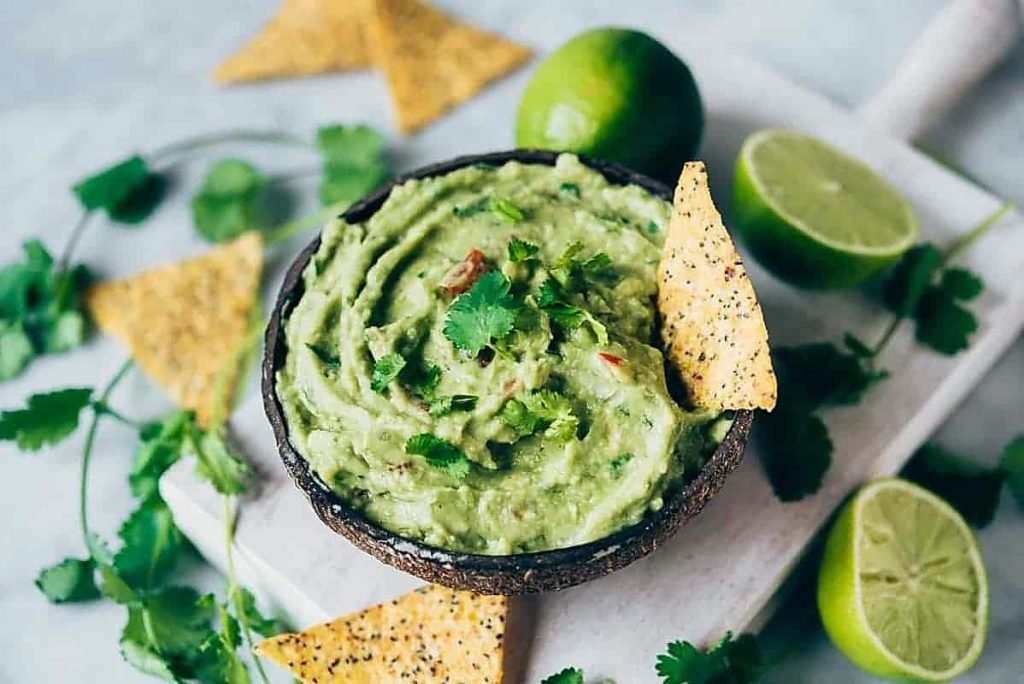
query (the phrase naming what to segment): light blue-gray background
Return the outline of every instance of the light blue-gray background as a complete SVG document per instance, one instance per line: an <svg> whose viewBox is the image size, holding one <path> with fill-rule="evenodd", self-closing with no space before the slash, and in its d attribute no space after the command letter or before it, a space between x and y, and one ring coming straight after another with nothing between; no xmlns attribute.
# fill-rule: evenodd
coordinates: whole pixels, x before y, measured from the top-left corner
<svg viewBox="0 0 1024 684"><path fill-rule="evenodd" d="M0 199L5 205L5 227L0 233L0 262L10 261L24 236L35 234L58 246L77 215L65 187L89 168L78 161L65 166L49 151L61 144L96 166L112 157L110 131L99 137L105 148L90 155L90 131L100 131L102 118L150 102L217 99L207 72L272 13L275 0L12 0L5 5L0 30ZM442 7L547 50L584 28L604 24L660 27L679 25L739 46L800 82L852 107L880 87L914 38L942 4L934 0L639 1L525 0L502 2L438 0ZM39 567L77 548L74 509L74 448L36 456L20 455L3 445L5 476L0 483L5 518L0 564L0 682L100 681L129 682L141 679L119 661L115 648L124 613L112 606L49 608L30 583ZM924 144L956 161L1002 196L1024 204L1024 48L1019 47L983 84L924 137ZM989 646L976 669L963 681L1024 683L1024 554L1019 511L1005 500L993 525L979 534L992 573L995 608ZM1024 344L1020 340L935 439L945 445L971 452L991 463L1009 438L1024 431ZM806 607L811 585L802 582L793 600L767 630L769 644L792 647L793 653L768 679L774 682L867 682L831 647ZM92 383L110 371L67 358L35 364L21 380L0 386L0 406L17 405L28 391L73 382ZM124 448L96 467L94 507L98 524L114 524L129 504L123 488L112 484L124 471ZM287 122L289 106L298 110L322 80L280 85L284 105L273 115ZM158 145L142 128L119 131L121 149ZM373 76L357 75L365 84L365 96L386 112L384 86ZM165 261L155 239L153 251L139 254L140 263ZM497 142L506 143L510 121L496 121ZM194 576L212 587L218 580L198 567ZM346 121L345 103L340 103L332 118ZM52 188L52 201L40 202L40 188ZM246 91L235 90L229 97L246 98ZM68 126L80 129L69 143ZM480 140L473 149L496 146ZM95 243L85 252L103 251ZM118 447L114 438L100 444Z"/></svg>

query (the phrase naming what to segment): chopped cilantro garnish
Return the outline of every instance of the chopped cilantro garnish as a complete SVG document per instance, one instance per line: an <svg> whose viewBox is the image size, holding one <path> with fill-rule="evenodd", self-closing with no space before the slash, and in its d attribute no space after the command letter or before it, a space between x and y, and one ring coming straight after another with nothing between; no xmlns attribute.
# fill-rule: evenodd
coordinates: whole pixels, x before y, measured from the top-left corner
<svg viewBox="0 0 1024 684"><path fill-rule="evenodd" d="M436 365L431 365L408 380L409 384L415 387L421 396L428 398L433 396L440 382L442 371L440 367Z"/></svg>
<svg viewBox="0 0 1024 684"><path fill-rule="evenodd" d="M516 318L515 311L522 305L511 296L511 282L499 272L491 271L480 277L470 290L458 296L449 308L444 322L443 333L456 347L475 357L480 351L494 342L502 340L513 330Z"/></svg>
<svg viewBox="0 0 1024 684"><path fill-rule="evenodd" d="M0 411L0 441L14 441L21 450L36 451L45 446L60 442L74 432L77 427L81 411L90 404L92 393L90 388L72 388L29 396L25 409Z"/></svg>
<svg viewBox="0 0 1024 684"><path fill-rule="evenodd" d="M429 402L429 412L431 416L440 417L448 414L454 411L470 411L474 409L478 401L478 397L474 395L462 394L458 394L448 396L440 397Z"/></svg>
<svg viewBox="0 0 1024 684"><path fill-rule="evenodd" d="M688 642L673 642L668 645L666 654L658 655L656 669L664 684L745 684L756 681L765 668L759 645L751 634L742 634L734 640L731 633L727 633L720 642L704 653Z"/></svg>
<svg viewBox="0 0 1024 684"><path fill-rule="evenodd" d="M574 197L579 198L581 195L580 187L576 184L571 182L563 182L560 186L561 191Z"/></svg>
<svg viewBox="0 0 1024 684"><path fill-rule="evenodd" d="M539 246L516 238L513 238L508 245L508 252L509 260L514 263L522 262L535 258L539 251Z"/></svg>
<svg viewBox="0 0 1024 684"><path fill-rule="evenodd" d="M392 353L381 357L375 361L373 368L371 379L371 388L374 392L381 393L386 391L391 382L395 380L406 365L406 361L400 354Z"/></svg>
<svg viewBox="0 0 1024 684"><path fill-rule="evenodd" d="M554 278L548 278L542 283L537 299L538 305L551 319L557 326L567 331L576 329L584 323L588 323L597 338L599 344L603 346L608 344L607 328L588 311L567 302L568 296L559 284Z"/></svg>
<svg viewBox="0 0 1024 684"><path fill-rule="evenodd" d="M467 218L490 210L490 200L486 197L482 197L467 205L461 206L455 206L452 211L453 215L460 218Z"/></svg>
<svg viewBox="0 0 1024 684"><path fill-rule="evenodd" d="M437 437L429 433L423 433L410 437L405 448L407 453L423 456L429 465L445 471L453 477L460 479L465 477L469 474L472 464L463 451L448 441Z"/></svg>
<svg viewBox="0 0 1024 684"><path fill-rule="evenodd" d="M324 157L324 176L319 188L320 201L325 206L352 203L384 183L390 175L386 159L385 140L374 128L363 125L352 126L332 125L320 128L317 132L317 146Z"/></svg>
<svg viewBox="0 0 1024 684"><path fill-rule="evenodd" d="M498 417L521 436L531 435L540 430L544 430L544 436L562 442L567 442L575 437L579 424L579 419L574 413L570 401L564 396L551 390L539 390L508 400Z"/></svg>
<svg viewBox="0 0 1024 684"><path fill-rule="evenodd" d="M256 213L258 199L268 181L251 163L237 159L224 159L214 163L209 170L198 193L192 198L191 205L194 225L200 236L211 242L222 242L230 240L249 230L257 228Z"/></svg>
<svg viewBox="0 0 1024 684"><path fill-rule="evenodd" d="M492 212L508 222L515 223L522 221L525 217L524 211L508 200L499 198L493 198L490 203L490 208Z"/></svg>
<svg viewBox="0 0 1024 684"><path fill-rule="evenodd" d="M619 455L610 462L610 467L613 473L619 473L633 457L633 454L627 452Z"/></svg>
<svg viewBox="0 0 1024 684"><path fill-rule="evenodd" d="M547 677L540 684L584 684L584 675L582 670L570 667L566 668L555 674Z"/></svg>
<svg viewBox="0 0 1024 684"><path fill-rule="evenodd" d="M560 256L551 264L550 271L552 275L564 289L570 292L580 292L585 290L589 282L603 282L614 278L615 274L610 257L603 252L599 252L586 259L578 258L585 247L577 241L569 244Z"/></svg>

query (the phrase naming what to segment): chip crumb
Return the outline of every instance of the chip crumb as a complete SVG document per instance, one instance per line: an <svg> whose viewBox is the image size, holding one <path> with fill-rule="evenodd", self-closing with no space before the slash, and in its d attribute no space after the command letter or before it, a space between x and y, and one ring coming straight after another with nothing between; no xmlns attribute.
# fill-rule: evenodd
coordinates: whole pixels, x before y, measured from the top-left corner
<svg viewBox="0 0 1024 684"><path fill-rule="evenodd" d="M658 270L658 304L662 319L661 333L667 356L677 370L695 407L718 410L737 409L774 409L777 396L777 385L768 345L768 336L761 309L743 263L713 203L703 162L689 162L684 167L675 191L673 212Z"/></svg>
<svg viewBox="0 0 1024 684"><path fill-rule="evenodd" d="M369 68L371 63L366 37L366 22L372 0L284 0L275 16L237 52L219 65L213 75L215 81L222 84L309 75L328 72L355 70Z"/></svg>
<svg viewBox="0 0 1024 684"><path fill-rule="evenodd" d="M470 98L489 84L526 62L532 55L532 49L452 18L421 0L373 0L368 27L369 44L373 63L385 73L398 116L399 126L403 133L411 133L423 127L457 104Z"/></svg>
<svg viewBox="0 0 1024 684"><path fill-rule="evenodd" d="M349 616L310 628L297 634L284 634L266 639L254 647L257 654L286 669L303 682L344 682L348 684L381 684L385 682L416 682L420 684L501 684L503 676L503 626L508 607L508 597L480 595L431 585ZM385 632L390 635L386 642L380 638Z"/></svg>
<svg viewBox="0 0 1024 684"><path fill-rule="evenodd" d="M98 328L126 343L133 358L148 375L163 387L181 407L193 410L200 425L206 426L216 412L213 401L219 376L234 357L250 328L263 265L262 239L257 232L249 232L230 243L219 246L196 258L152 269L124 279L100 283L86 292L85 303ZM233 387L235 378L228 377L228 387Z"/></svg>

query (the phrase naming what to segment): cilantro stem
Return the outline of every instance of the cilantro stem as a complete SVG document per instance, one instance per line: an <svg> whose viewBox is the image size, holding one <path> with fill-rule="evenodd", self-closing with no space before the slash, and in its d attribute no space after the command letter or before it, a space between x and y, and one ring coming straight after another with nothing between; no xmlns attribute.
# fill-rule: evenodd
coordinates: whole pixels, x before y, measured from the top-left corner
<svg viewBox="0 0 1024 684"><path fill-rule="evenodd" d="M319 225L343 212L349 203L337 203L324 208L317 212L285 223L271 229L264 233L264 242L269 245L285 240L300 232Z"/></svg>
<svg viewBox="0 0 1024 684"><path fill-rule="evenodd" d="M306 148L313 150L316 146L310 141L293 134L276 130L236 129L202 134L188 137L169 143L154 150L146 157L151 164L163 161L168 157L195 151L207 147L232 142L246 142L278 144L289 146Z"/></svg>
<svg viewBox="0 0 1024 684"><path fill-rule="evenodd" d="M894 334L904 320L904 316L896 315L892 319L882 336L871 351L872 360L880 355L892 338Z"/></svg>
<svg viewBox="0 0 1024 684"><path fill-rule="evenodd" d="M111 407L110 405L102 401L98 400L91 403L94 411L100 414L109 416L126 426L138 429L142 427L143 423L125 416Z"/></svg>
<svg viewBox="0 0 1024 684"><path fill-rule="evenodd" d="M93 214L91 210L85 210L73 228L58 262L58 270L62 270L66 269L71 260L73 253Z"/></svg>
<svg viewBox="0 0 1024 684"><path fill-rule="evenodd" d="M1007 214L1017 206L1012 202L1006 201L1001 207L987 217L976 226L956 239L946 250L943 255L942 264L944 265L958 256L975 242L982 237Z"/></svg>
<svg viewBox="0 0 1024 684"><path fill-rule="evenodd" d="M89 469L99 421L104 412L94 409L92 417L83 448L81 463L79 496L80 502L80 523L84 542L91 555L96 556L93 552L93 543L88 522L87 487ZM111 393L132 367L134 363L132 359L128 359L121 366L100 394L97 403L105 404Z"/></svg>
<svg viewBox="0 0 1024 684"><path fill-rule="evenodd" d="M226 553L226 565L228 584L227 594L233 608L248 650L251 654L254 646L247 615L242 604L241 597L237 581L233 554L234 540L237 519L232 504L232 497L228 495L223 495L223 512L225 527ZM254 658L257 669L264 684L269 684L269 680L259 657Z"/></svg>

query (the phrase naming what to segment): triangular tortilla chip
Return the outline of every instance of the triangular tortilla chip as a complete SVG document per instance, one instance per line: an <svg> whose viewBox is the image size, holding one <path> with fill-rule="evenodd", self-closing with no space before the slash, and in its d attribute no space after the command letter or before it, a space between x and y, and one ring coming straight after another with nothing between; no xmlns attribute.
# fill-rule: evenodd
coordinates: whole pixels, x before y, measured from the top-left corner
<svg viewBox="0 0 1024 684"><path fill-rule="evenodd" d="M283 634L265 640L256 646L256 653L279 665L304 682L359 684L387 684L401 682L415 682L419 684L500 684L503 677L502 665L508 601L504 596L484 596L437 586L428 586L355 614L313 627L297 634Z"/></svg>
<svg viewBox="0 0 1024 684"><path fill-rule="evenodd" d="M241 49L218 66L214 73L214 79L220 83L239 82L369 68L370 63L365 34L365 25L371 0L284 0L275 17Z"/></svg>
<svg viewBox="0 0 1024 684"><path fill-rule="evenodd" d="M718 410L759 408L769 410L775 407L777 389L762 312L745 268L712 200L705 165L700 161L685 164L675 191L673 211L658 271L658 303L662 318L662 337L669 358L679 373L693 406Z"/></svg>
<svg viewBox="0 0 1024 684"><path fill-rule="evenodd" d="M526 47L454 19L419 0L374 0L368 28L369 43L375 65L381 69L387 78L401 129L406 134L424 126L458 103L470 98L488 84L509 72L530 58L532 51Z"/></svg>
<svg viewBox="0 0 1024 684"><path fill-rule="evenodd" d="M99 328L124 342L141 368L165 389L182 407L194 410L200 425L207 425L215 412L214 395L219 375L232 363L250 327L262 268L262 240L258 233L250 232L230 243L220 246L197 258L153 269L128 278L99 284L86 293L86 305ZM233 387L234 376L228 375L228 387Z"/></svg>

